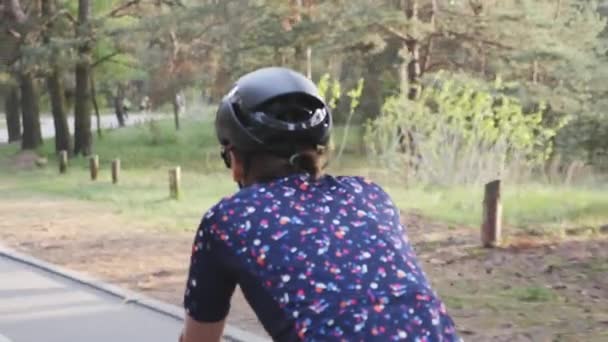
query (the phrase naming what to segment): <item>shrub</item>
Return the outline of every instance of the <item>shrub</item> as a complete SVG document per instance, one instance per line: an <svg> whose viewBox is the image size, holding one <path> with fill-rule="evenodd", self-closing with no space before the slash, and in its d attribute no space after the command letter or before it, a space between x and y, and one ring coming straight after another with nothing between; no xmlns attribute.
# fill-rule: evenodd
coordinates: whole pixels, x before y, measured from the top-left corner
<svg viewBox="0 0 608 342"><path fill-rule="evenodd" d="M366 128L365 141L370 161L376 165L380 165L392 175L400 175L406 179L445 185L480 183L497 177L506 178L515 178L541 165L546 161L552 150L552 139L566 123L566 118L551 126L543 125L544 106L540 105L534 112L525 112L520 102L515 98L503 94L508 85L499 78L488 87L472 80L465 81L441 73L436 76L434 84L424 88L417 100L410 100L403 94L390 98L384 103L382 114L377 118L368 122Z"/></svg>

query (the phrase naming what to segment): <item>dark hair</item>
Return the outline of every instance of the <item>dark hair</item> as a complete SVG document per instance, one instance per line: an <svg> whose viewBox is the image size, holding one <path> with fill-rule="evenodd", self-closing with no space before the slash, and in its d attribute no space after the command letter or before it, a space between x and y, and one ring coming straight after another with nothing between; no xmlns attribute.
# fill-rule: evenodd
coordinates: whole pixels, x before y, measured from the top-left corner
<svg viewBox="0 0 608 342"><path fill-rule="evenodd" d="M325 152L323 149L305 148L299 151L288 158L265 152L252 152L246 153L235 150L235 156L242 161L244 170L244 185L250 185L256 183L260 183L269 182L273 180L295 174L306 173L315 179L317 179L321 176L326 165L325 159Z"/></svg>

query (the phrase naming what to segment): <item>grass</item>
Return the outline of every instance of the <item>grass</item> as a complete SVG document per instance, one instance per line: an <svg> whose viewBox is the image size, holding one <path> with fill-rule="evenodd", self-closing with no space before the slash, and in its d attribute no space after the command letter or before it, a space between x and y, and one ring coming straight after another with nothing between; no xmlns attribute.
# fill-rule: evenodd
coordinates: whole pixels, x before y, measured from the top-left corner
<svg viewBox="0 0 608 342"><path fill-rule="evenodd" d="M586 268L587 268L589 272L593 273L604 274L608 273L608 262L606 262L606 260L598 258L591 258L586 264Z"/></svg>
<svg viewBox="0 0 608 342"><path fill-rule="evenodd" d="M100 157L101 179L94 183L89 180L87 168L88 162L85 158L72 158L68 175L59 176L56 167L52 141L47 141L38 152L49 159L47 168L16 172L10 166L10 159L19 149L15 144L0 146L0 196L30 196L44 194L104 203L123 214L150 221L167 228L192 228L198 221L202 213L220 198L237 190L220 159L213 126L210 121L184 121L180 132L175 132L172 121L168 119L133 127L106 131L102 139L96 139L95 152ZM505 184L502 196L504 217L507 226L529 230L590 226L594 227L608 223L608 206L607 185L592 188L540 185L542 184L516 185ZM427 216L454 225L478 226L481 218L482 189L462 187L442 188L407 187L392 179L374 179L383 185L400 208L416 210ZM342 160L331 167L332 173L351 174L369 174L371 169L366 160L353 152L361 149L361 132L354 132L348 139L348 149ZM183 171L183 196L178 202L168 199L168 168L179 164ZM122 170L120 184L113 186L108 178L111 159L121 158ZM343 129L337 128L335 141L340 142Z"/></svg>
<svg viewBox="0 0 608 342"><path fill-rule="evenodd" d="M528 286L530 287L517 288L510 290L507 295L516 299L523 302L532 302L530 303L539 302L549 302L555 300L557 297L555 293L552 290L545 287L535 286Z"/></svg>
<svg viewBox="0 0 608 342"><path fill-rule="evenodd" d="M206 164L207 160L216 161L216 157L219 153L213 128L209 122L201 121L189 121L182 123L184 127L177 133L173 128L173 123L172 119L165 119L122 129L106 130L102 138L96 139L94 148L100 159L100 163L104 162L108 163L115 158L120 158L124 169L153 169L170 165L181 165L189 169L200 170L206 170L216 167L218 163ZM54 156L54 146L49 141L40 149L40 153L50 157ZM85 165L87 160L74 160L79 164Z"/></svg>
<svg viewBox="0 0 608 342"><path fill-rule="evenodd" d="M590 188L558 186L551 186L538 184L522 185L513 186L505 183L502 198L504 225L525 229L530 231L552 229L558 227L563 229L573 226L590 226L595 227L608 223L608 196L606 196L606 187ZM405 191L400 191L399 186L392 186L388 184L387 189L393 196L395 201L403 208L414 208L429 216L448 223L471 225L478 225L481 219L483 192L481 188L463 188L409 189Z"/></svg>
<svg viewBox="0 0 608 342"><path fill-rule="evenodd" d="M149 172L136 169L123 170L118 185L112 185L108 168L101 173L98 182L91 182L85 168L72 167L67 175L60 176L55 169L48 168L22 174L10 181L3 177L0 181L0 196L6 197L48 195L55 197L91 201L107 206L115 212L135 219L149 222L156 227L168 229L194 229L205 210L213 205L218 199L234 191L234 186L225 175L219 174L200 175L194 172L183 172L182 177L183 194L179 201L169 199L167 170L160 169L155 172Z"/></svg>

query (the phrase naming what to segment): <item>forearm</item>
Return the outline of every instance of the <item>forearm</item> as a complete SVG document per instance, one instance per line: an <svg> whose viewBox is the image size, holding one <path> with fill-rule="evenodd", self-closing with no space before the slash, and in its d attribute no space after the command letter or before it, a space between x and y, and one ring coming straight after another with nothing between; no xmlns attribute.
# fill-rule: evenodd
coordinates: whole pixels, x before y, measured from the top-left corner
<svg viewBox="0 0 608 342"><path fill-rule="evenodd" d="M225 324L225 320L213 323L199 322L196 321L187 315L186 319L184 329L180 337L179 342L219 342L223 334Z"/></svg>

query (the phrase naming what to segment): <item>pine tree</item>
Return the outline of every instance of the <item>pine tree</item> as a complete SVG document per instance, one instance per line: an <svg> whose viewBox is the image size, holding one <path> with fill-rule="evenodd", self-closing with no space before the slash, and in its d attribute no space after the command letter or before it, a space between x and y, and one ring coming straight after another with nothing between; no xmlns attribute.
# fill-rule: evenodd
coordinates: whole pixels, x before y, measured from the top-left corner
<svg viewBox="0 0 608 342"><path fill-rule="evenodd" d="M90 26L89 22L90 12L90 0L78 0L78 19L76 32L76 36L82 40L78 48L78 52L79 60L76 64L75 71L76 87L74 113L75 123L75 129L74 154L90 155L92 148L91 119L91 96L90 89L91 57Z"/></svg>
<svg viewBox="0 0 608 342"><path fill-rule="evenodd" d="M54 26L53 17L56 13L56 0L42 0L41 8L43 17L48 22L43 32L43 41L49 50L49 66L46 78L46 83L48 90L51 103L51 110L53 118L55 133L55 147L56 153L63 150L71 151L70 135L65 106L63 79L63 75L59 60L60 51L50 45L51 41L51 37L54 32L53 28Z"/></svg>

